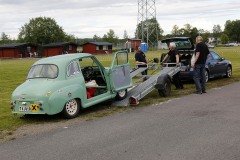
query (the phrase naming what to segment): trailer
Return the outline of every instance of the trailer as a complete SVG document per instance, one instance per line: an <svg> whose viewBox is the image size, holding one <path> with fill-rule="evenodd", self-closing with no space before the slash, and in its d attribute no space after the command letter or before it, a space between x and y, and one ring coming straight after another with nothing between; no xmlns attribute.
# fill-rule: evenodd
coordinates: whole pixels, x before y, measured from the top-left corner
<svg viewBox="0 0 240 160"><path fill-rule="evenodd" d="M152 89L157 89L160 96L165 97L170 96L171 90L171 81L173 76L180 71L181 66L175 63L164 63L162 64L154 63L152 64L148 64L148 66L143 68L133 69L130 74L130 75L132 79L136 78L140 78L133 84L133 87L128 89L128 94L126 98L120 101L115 101L111 104L114 106L121 106L138 105L140 100L151 92L154 90ZM139 74L148 69L153 71L151 75L143 76L138 76Z"/></svg>

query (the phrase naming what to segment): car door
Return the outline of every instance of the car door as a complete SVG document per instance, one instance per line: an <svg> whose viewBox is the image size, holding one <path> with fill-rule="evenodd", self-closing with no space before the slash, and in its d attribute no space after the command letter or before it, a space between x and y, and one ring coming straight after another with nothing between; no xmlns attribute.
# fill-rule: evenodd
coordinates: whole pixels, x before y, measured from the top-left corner
<svg viewBox="0 0 240 160"><path fill-rule="evenodd" d="M125 51L120 51L116 53L115 53L110 69L110 81L112 90L115 92L121 91L126 89L132 86L132 83L130 75L130 68L129 64L128 53Z"/></svg>
<svg viewBox="0 0 240 160"><path fill-rule="evenodd" d="M207 64L209 68L210 74L216 76L220 75L225 71L224 67L225 69L225 63L221 57L216 53L214 51L210 51L211 57L210 57L208 61L207 59Z"/></svg>

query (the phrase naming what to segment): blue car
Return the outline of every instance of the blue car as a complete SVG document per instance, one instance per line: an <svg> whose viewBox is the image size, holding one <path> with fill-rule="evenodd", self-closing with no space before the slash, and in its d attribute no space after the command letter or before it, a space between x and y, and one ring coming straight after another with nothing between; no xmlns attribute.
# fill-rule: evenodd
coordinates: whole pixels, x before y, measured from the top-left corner
<svg viewBox="0 0 240 160"><path fill-rule="evenodd" d="M181 69L180 74L180 78L183 80L192 80L193 78L193 70L191 67L191 60L192 56L195 52L194 47L195 49L195 47L191 38L187 37L172 37L174 38L169 38L161 41L164 43L168 44L171 42L175 42L175 43L180 55ZM220 56L215 52L211 50L210 51L210 55L207 59L206 64L206 71L205 73L206 77L206 81L207 81L212 78L221 77L225 77L230 78L232 75L232 65L230 61ZM162 60L166 53L162 55L161 60Z"/></svg>

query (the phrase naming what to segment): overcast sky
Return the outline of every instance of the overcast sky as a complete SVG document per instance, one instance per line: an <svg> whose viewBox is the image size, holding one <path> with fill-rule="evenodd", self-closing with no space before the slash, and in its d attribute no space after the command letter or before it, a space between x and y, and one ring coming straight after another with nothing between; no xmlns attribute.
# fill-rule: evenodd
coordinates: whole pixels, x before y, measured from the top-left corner
<svg viewBox="0 0 240 160"><path fill-rule="evenodd" d="M59 25L62 26L65 32L69 34L73 34L80 38L92 38L94 34L96 34L101 37L111 29L113 29L119 38L123 37L124 30L126 30L129 36L133 38L136 27L138 14L138 0L0 0L0 33L4 32L12 38L17 38L20 28L32 18L42 16L54 18ZM233 20L240 19L240 0L203 0L199 1L189 0L155 0L156 5L157 19L161 27L164 31L164 35L170 33L174 25L178 25L181 29L184 24L190 24L194 27L207 30L212 32L213 25L217 24L221 25L223 30L226 20Z"/></svg>

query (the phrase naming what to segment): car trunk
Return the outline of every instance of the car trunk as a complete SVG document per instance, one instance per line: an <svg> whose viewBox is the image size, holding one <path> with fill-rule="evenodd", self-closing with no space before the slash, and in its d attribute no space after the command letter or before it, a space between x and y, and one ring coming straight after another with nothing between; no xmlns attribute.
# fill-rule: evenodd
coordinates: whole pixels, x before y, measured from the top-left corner
<svg viewBox="0 0 240 160"><path fill-rule="evenodd" d="M189 37L174 37L172 38L168 38L161 41L162 43L166 43L169 48L169 46L170 42L174 42L176 45L176 49L178 50L180 57L180 62L182 67L181 68L182 71L189 71L191 67L191 58L194 52L194 47L195 49L192 39ZM164 57L167 53L163 53L161 57L161 61L162 61Z"/></svg>

